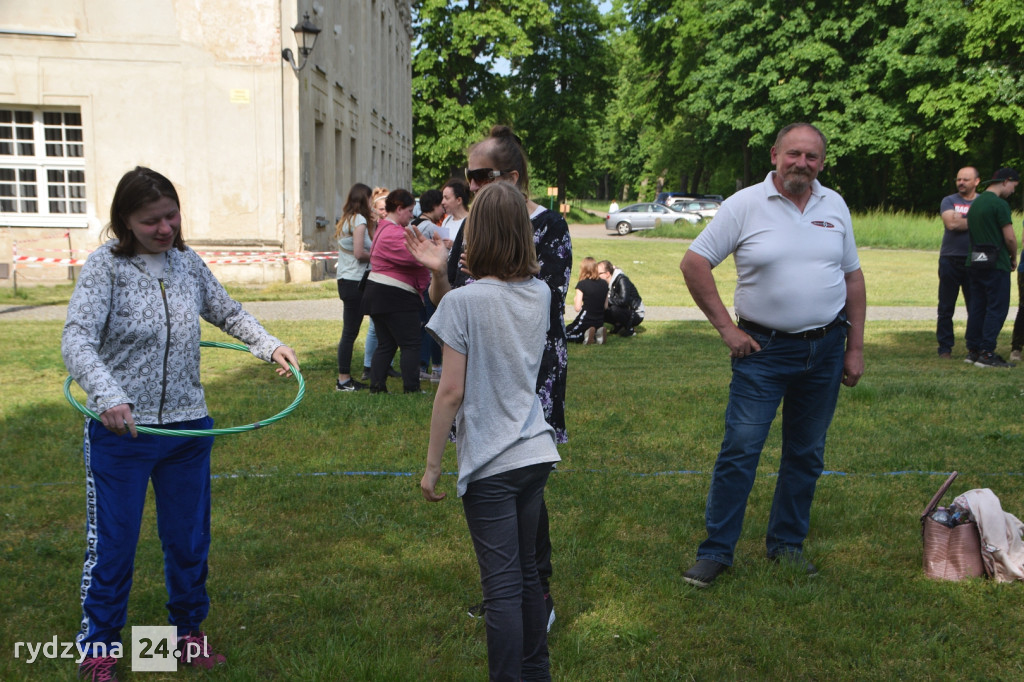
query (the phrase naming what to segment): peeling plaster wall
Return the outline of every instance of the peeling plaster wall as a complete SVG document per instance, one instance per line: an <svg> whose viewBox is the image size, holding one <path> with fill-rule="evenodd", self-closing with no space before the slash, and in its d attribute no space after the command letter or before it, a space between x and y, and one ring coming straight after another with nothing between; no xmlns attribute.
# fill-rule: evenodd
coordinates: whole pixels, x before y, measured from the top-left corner
<svg viewBox="0 0 1024 682"><path fill-rule="evenodd" d="M87 212L71 230L74 248L91 249L100 243L113 190L122 173L138 164L151 166L173 179L182 197L185 239L198 250L333 251L333 222L352 183L410 187L412 163L410 19L408 2L392 0L144 0L34 0L30 2L0 2L0 108L78 109L83 117ZM213 266L220 278L240 282L300 280L330 276L331 264L298 260L289 265ZM308 65L297 75L281 57L282 47L297 51L291 29L306 11L322 30ZM11 262L11 241L60 236L66 230L19 225L19 217L0 213L0 263ZM24 271L25 282L67 279L67 268L53 267ZM0 166L13 160L0 156Z"/></svg>

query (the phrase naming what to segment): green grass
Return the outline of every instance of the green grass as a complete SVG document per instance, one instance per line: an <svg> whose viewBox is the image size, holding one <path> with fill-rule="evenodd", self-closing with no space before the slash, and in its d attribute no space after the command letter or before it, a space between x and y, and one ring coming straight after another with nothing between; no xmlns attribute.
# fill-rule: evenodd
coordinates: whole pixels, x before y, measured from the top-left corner
<svg viewBox="0 0 1024 682"><path fill-rule="evenodd" d="M871 323L866 338L867 372L858 388L842 390L826 456L827 475L819 483L807 549L822 575L811 579L765 562L763 539L778 460L778 427L768 438L733 570L709 591L694 590L680 579L703 535L703 504L721 435L729 372L726 349L707 323L648 323L636 338L571 349L567 411L571 442L560 449L564 461L549 482L557 621L550 637L553 677L565 680L759 680L1022 679L1024 664L1015 635L1024 627L1024 595L1018 586L974 580L961 583L933 582L922 574L918 515L950 469L962 472L951 493L989 486L1011 513L1024 513L1020 452L1024 441L1024 370L985 370L935 359L933 324L926 322ZM205 628L229 657L229 666L206 675L209 679L480 680L486 676L485 629L463 614L479 597L477 565L457 499L429 506L417 492L429 426L430 396L339 394L333 390L338 324L271 322L268 328L298 349L307 385L307 398L291 416L257 433L218 438L213 455L213 545L209 586L213 603ZM71 662L13 660L14 641L71 640L79 618L77 591L84 547L80 417L63 400L58 323L3 322L0 333L6 390L0 396L0 506L1 511L0 680L69 679ZM293 399L296 385L242 353L213 349L204 353L204 384L218 426L238 425L279 411ZM128 620L130 626L165 623L162 571L151 503L145 517ZM182 679L171 674L132 673L122 664L122 679L154 681ZM455 477L445 476L441 486L452 493ZM443 468L456 469L450 448Z"/></svg>

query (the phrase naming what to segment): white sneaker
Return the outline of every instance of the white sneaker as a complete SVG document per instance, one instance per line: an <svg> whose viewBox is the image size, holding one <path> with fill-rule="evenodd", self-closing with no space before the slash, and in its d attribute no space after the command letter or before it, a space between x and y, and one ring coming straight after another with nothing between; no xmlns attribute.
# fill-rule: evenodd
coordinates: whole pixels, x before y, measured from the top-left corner
<svg viewBox="0 0 1024 682"><path fill-rule="evenodd" d="M438 367L432 369L430 376L430 383L439 383L441 379L442 368Z"/></svg>
<svg viewBox="0 0 1024 682"><path fill-rule="evenodd" d="M604 344L606 336L606 331L603 325L597 329L596 334L596 343L599 345Z"/></svg>
<svg viewBox="0 0 1024 682"><path fill-rule="evenodd" d="M585 332L583 340L583 345L590 345L595 343L595 328L588 328Z"/></svg>
<svg viewBox="0 0 1024 682"><path fill-rule="evenodd" d="M1020 350L1013 350L1010 355L1010 362L1022 362L1022 354Z"/></svg>

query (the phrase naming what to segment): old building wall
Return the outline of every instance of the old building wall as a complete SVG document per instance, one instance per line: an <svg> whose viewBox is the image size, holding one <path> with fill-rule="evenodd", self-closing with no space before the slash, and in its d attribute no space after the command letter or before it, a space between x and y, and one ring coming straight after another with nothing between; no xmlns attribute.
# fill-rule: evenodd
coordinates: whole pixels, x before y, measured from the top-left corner
<svg viewBox="0 0 1024 682"><path fill-rule="evenodd" d="M412 177L410 33L408 3L394 0L146 0L40 0L32 3L0 3L0 233L0 286L11 283L1 264L12 264L12 243L18 241L20 254L67 256L69 237L75 257L99 245L116 180L134 165L148 165L172 178L181 196L186 241L199 251L246 250L277 253L260 263L224 264L212 257L214 271L225 280L244 282L306 280L328 275L327 263L302 256L309 251L333 251L333 224L347 190L356 180L376 185L408 186ZM322 31L307 64L297 74L281 57L281 49L297 47L291 29L305 12ZM68 268L55 265L25 269L19 264L20 283L67 280ZM80 138L59 143L65 156L48 156L54 134ZM34 136L33 155L22 154L18 134ZM43 177L54 168L68 179L59 187ZM32 121L5 125L4 114ZM18 175L35 170L36 181L21 182ZM37 192L33 208L20 192ZM68 195L51 202L52 192Z"/></svg>

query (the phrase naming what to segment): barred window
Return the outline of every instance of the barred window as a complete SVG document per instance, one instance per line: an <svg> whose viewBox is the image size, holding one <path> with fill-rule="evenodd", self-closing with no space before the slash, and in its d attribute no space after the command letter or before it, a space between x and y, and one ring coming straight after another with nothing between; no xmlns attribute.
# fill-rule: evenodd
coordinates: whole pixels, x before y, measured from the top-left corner
<svg viewBox="0 0 1024 682"><path fill-rule="evenodd" d="M73 218L72 223L79 223L87 213L82 115L77 111L0 108L0 214L4 214L2 218L20 225L70 225L69 218Z"/></svg>

